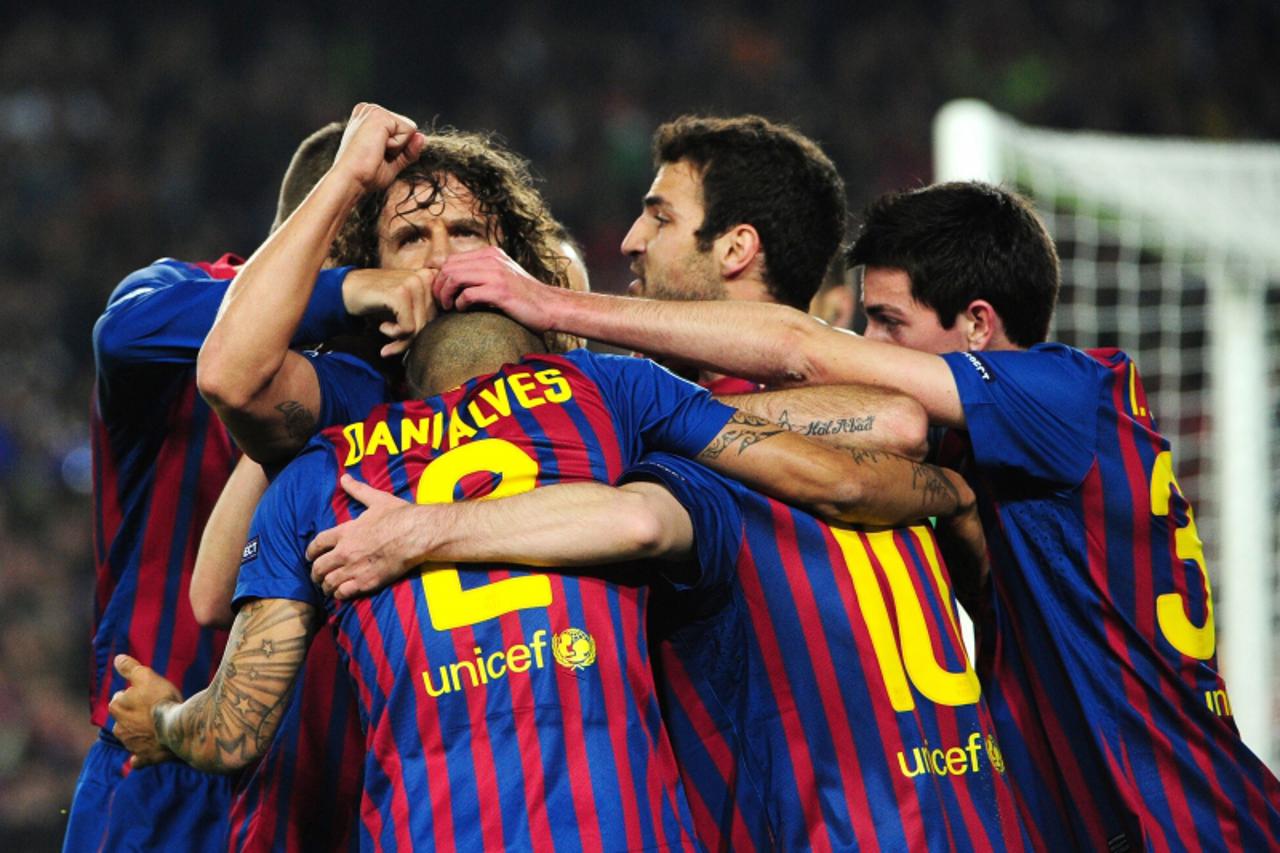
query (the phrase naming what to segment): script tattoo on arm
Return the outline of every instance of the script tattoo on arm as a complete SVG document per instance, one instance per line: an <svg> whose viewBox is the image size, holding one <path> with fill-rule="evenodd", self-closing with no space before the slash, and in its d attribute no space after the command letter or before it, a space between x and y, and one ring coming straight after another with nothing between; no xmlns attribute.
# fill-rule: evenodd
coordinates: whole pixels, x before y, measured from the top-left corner
<svg viewBox="0 0 1280 853"><path fill-rule="evenodd" d="M787 431L786 428L769 420L740 411L736 411L721 431L699 455L698 459L716 459L726 450L737 444L739 456L752 445L771 437Z"/></svg>
<svg viewBox="0 0 1280 853"><path fill-rule="evenodd" d="M921 493L922 506L932 506L937 501L941 500L949 503L952 508L959 508L962 502L960 494L953 483L947 480L938 467L923 463L913 462L912 473L912 489Z"/></svg>
<svg viewBox="0 0 1280 853"><path fill-rule="evenodd" d="M909 493L918 495L922 512L927 515L945 515L958 510L964 501L954 483L949 480L943 470L934 465L908 460L890 452L863 448L850 448L847 452L856 465L880 466L885 464L900 472L899 465L909 463L911 476ZM895 475L901 483L902 473Z"/></svg>
<svg viewBox="0 0 1280 853"><path fill-rule="evenodd" d="M317 421L316 415L309 409L297 401L293 400L287 400L274 407L282 414L286 432L291 439L304 442L314 434Z"/></svg>
<svg viewBox="0 0 1280 853"><path fill-rule="evenodd" d="M811 437L873 432L876 415L871 416L827 419L809 419L801 417L793 422L790 410L783 409L779 414L777 420L778 424L791 431Z"/></svg>
<svg viewBox="0 0 1280 853"><path fill-rule="evenodd" d="M160 703L152 710L158 741L179 757L201 770L224 773L239 769L263 754L273 735L319 619L319 612L307 603L278 599L252 601L240 610L231 631L222 663L209 687L182 703Z"/></svg>

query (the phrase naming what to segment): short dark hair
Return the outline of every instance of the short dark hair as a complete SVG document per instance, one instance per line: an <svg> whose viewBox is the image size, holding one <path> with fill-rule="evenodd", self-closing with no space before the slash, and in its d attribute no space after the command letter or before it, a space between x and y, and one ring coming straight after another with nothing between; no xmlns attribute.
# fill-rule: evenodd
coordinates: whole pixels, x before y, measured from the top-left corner
<svg viewBox="0 0 1280 853"><path fill-rule="evenodd" d="M684 116L659 126L653 137L654 166L687 161L700 173L704 219L696 234L700 250L708 251L715 239L737 224L752 225L759 234L765 258L765 282L773 299L806 310L844 236L846 216L844 184L833 164L817 144L793 128L753 115L728 118Z"/></svg>
<svg viewBox="0 0 1280 853"><path fill-rule="evenodd" d="M300 204L333 164L345 129L345 122L331 122L310 135L299 145L292 158L283 178L278 199L277 210L271 231L276 231Z"/></svg>
<svg viewBox="0 0 1280 853"><path fill-rule="evenodd" d="M1059 289L1059 260L1052 240L1029 202L1017 193L980 182L949 182L909 191L884 194L871 202L864 211L864 222L846 257L849 267L858 265L902 269L909 277L914 300L934 310L943 328L951 329L957 316L975 299L988 300L1002 319L1009 341L1023 348L1046 340Z"/></svg>

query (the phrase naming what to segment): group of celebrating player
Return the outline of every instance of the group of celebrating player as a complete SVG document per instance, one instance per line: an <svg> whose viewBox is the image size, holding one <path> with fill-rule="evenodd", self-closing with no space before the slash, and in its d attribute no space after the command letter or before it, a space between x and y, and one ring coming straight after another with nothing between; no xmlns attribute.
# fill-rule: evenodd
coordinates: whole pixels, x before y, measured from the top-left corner
<svg viewBox="0 0 1280 853"><path fill-rule="evenodd" d="M820 147L794 130L756 117L675 119L654 134L655 180L622 246L636 276L630 298L586 293L578 254L532 185L523 160L482 134L430 130L370 103L304 141L286 175L274 231L248 261L158 262L124 279L95 327L94 461L97 578L91 707L102 734L86 760L69 818L65 850L1267 850L1280 839L1280 784L1240 740L1216 661L1213 605L1195 522L1128 356L1045 343L1059 283L1053 242L1023 199L987 184L941 184L875 200L843 261L861 268L866 337L832 328L805 314L845 234L844 184ZM589 353L582 337L645 353L699 381L696 385L647 359ZM977 665L970 664L957 623L956 597L976 623Z"/></svg>

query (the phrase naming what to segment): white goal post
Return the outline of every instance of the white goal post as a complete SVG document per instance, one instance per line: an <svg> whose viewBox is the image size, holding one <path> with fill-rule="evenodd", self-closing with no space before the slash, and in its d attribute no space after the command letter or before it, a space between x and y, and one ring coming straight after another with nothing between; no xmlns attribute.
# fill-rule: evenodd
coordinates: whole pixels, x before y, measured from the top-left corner
<svg viewBox="0 0 1280 853"><path fill-rule="evenodd" d="M1119 346L1137 360L1159 428L1172 442L1175 475L1196 511L1217 604L1219 655L1235 717L1247 744L1274 769L1280 768L1280 696L1277 692L1280 621L1275 514L1280 508L1280 396L1280 144L1214 142L1051 130L1023 125L978 101L962 100L945 105L933 123L936 180L977 179L1016 189L1032 200L1056 241L1062 261L1063 286L1051 338L1080 347Z"/></svg>

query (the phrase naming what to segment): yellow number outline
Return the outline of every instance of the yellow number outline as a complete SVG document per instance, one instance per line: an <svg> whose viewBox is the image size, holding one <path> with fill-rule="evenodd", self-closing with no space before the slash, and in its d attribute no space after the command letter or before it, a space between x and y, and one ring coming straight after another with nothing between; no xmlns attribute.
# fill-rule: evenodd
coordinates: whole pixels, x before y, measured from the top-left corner
<svg viewBox="0 0 1280 853"><path fill-rule="evenodd" d="M1206 617L1203 625L1197 627L1189 618L1186 599L1182 594L1174 592L1159 595L1156 600L1157 623L1166 640L1181 654L1200 660L1207 660L1213 657L1216 646L1216 633L1211 588L1203 551L1192 509L1187 503L1187 524L1177 528L1175 534L1175 551L1179 560L1195 562L1203 579L1206 608ZM1150 484L1151 512L1156 517L1169 517L1173 491L1185 500L1185 496L1174 478L1170 451L1163 451L1157 455L1152 470Z"/></svg>
<svg viewBox="0 0 1280 853"><path fill-rule="evenodd" d="M452 563L424 563L421 580L432 627L440 632L485 621L521 609L544 608L552 604L552 586L545 575L529 575L504 579L471 589L462 590L460 574ZM498 486L481 500L520 494L531 490L537 485L538 462L514 443L498 438L487 438L459 446L432 460L421 473L416 492L416 503L452 503L455 488L461 479L470 474L487 471L501 477Z"/></svg>
<svg viewBox="0 0 1280 853"><path fill-rule="evenodd" d="M888 697L894 711L912 711L917 706L909 684L913 684L920 693L937 704L952 706L975 704L981 696L980 683L966 656L963 672L951 672L936 660L929 631L928 617L911 581L910 572L895 544L892 530L864 534L888 581L900 638L895 638L886 600L876 579L870 556L857 533L832 527L832 533L846 561L853 584L860 612L867 627ZM957 621L950 604L950 592L934 547L932 533L924 528L912 528L924 546L925 556L940 592L954 638L959 639Z"/></svg>

